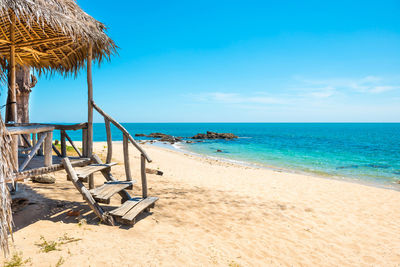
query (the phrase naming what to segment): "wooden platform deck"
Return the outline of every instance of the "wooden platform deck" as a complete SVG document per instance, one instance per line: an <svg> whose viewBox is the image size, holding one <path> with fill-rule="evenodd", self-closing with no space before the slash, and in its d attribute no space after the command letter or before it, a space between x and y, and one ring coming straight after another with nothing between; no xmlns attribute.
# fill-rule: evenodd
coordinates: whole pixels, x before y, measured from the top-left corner
<svg viewBox="0 0 400 267"><path fill-rule="evenodd" d="M45 167L44 160L44 156L40 156L36 155L29 163L23 172L19 172L15 175L15 179L20 180L31 177L45 174L50 173L64 169L62 162L62 157L54 156L52 158L52 165ZM89 158L69 157L71 164L75 167L83 166L88 164L91 160ZM20 152L18 161L21 165L27 156L26 154L21 154Z"/></svg>

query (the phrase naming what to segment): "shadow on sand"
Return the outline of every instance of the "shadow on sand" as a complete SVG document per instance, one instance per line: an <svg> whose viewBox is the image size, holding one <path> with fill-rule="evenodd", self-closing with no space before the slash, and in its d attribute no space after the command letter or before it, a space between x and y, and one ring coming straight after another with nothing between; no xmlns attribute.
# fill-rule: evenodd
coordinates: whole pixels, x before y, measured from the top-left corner
<svg viewBox="0 0 400 267"><path fill-rule="evenodd" d="M87 204L82 200L82 202L51 199L39 193L33 188L26 184L19 184L19 191L12 197L19 199L28 199L20 207L16 206L13 207L14 232L24 228L38 221L45 220L56 222L60 222L68 224L74 224L79 225L83 223L90 225L100 225L100 220L95 215ZM141 220L152 214L151 212L143 212L136 218L136 222ZM123 225L115 221L115 225L121 229L125 229L127 230L133 227L133 225ZM104 211L109 211L117 207L116 206L108 205L101 205ZM71 190L71 188L57 187L57 190ZM41 186L40 188L51 189L51 186Z"/></svg>

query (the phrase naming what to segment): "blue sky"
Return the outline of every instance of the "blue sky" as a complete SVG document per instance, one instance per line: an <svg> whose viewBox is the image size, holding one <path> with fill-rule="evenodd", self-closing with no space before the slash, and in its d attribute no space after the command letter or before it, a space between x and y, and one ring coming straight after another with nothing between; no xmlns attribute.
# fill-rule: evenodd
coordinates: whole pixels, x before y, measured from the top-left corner
<svg viewBox="0 0 400 267"><path fill-rule="evenodd" d="M120 48L118 55L94 70L94 100L107 112L122 122L295 122L400 121L400 1L392 1L214 1L119 1L112 4L108 1L77 0L84 10L109 27L108 33ZM86 78L83 70L77 79L56 77L40 79L32 94L31 122L78 122L86 120ZM5 101L3 87L1 103Z"/></svg>

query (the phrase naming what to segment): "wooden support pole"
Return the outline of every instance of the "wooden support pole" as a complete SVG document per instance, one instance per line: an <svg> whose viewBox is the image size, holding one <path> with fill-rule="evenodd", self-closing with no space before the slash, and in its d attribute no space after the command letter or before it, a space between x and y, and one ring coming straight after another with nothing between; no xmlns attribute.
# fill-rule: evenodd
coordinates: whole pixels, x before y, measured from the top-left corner
<svg viewBox="0 0 400 267"><path fill-rule="evenodd" d="M82 131L82 151L83 157L88 157L87 150L87 128L83 128Z"/></svg>
<svg viewBox="0 0 400 267"><path fill-rule="evenodd" d="M93 104L92 106L93 98L93 93L92 72L92 45L90 42L89 46L87 60L87 75L88 97L88 120L87 141L87 155L88 157L92 157L93 153ZM89 175L89 189L93 189L94 187L94 179L93 175Z"/></svg>
<svg viewBox="0 0 400 267"><path fill-rule="evenodd" d="M11 144L12 148L12 152L13 156L12 157L14 161L14 166L16 167L15 171L18 171L19 166L18 161L18 150L19 136L17 135L12 135L12 142Z"/></svg>
<svg viewBox="0 0 400 267"><path fill-rule="evenodd" d="M32 136L32 147L35 146L37 140L37 136L36 133L33 133Z"/></svg>
<svg viewBox="0 0 400 267"><path fill-rule="evenodd" d="M8 83L9 87L8 94L8 103L9 107L5 110L10 114L6 114L6 122L12 121L17 124L17 115L16 92L16 66L15 56L16 58L15 49L15 26L16 20L15 15L12 11L11 17L10 32L10 54Z"/></svg>
<svg viewBox="0 0 400 267"><path fill-rule="evenodd" d="M146 160L144 155L142 153L141 156L141 174L142 192L142 196L144 199L147 198L147 185L146 168Z"/></svg>
<svg viewBox="0 0 400 267"><path fill-rule="evenodd" d="M52 147L53 131L50 131L46 133L46 136L45 141L43 146L44 148L44 166L47 167L52 165Z"/></svg>
<svg viewBox="0 0 400 267"><path fill-rule="evenodd" d="M112 159L112 141L111 128L110 121L106 118L104 118L105 122L105 125L107 137L107 152L106 163L110 163Z"/></svg>
<svg viewBox="0 0 400 267"><path fill-rule="evenodd" d="M43 146L40 146L38 151L37 154L37 155L41 156L45 155L43 153ZM41 133L37 133L37 135L38 141L40 139L43 134L42 131Z"/></svg>
<svg viewBox="0 0 400 267"><path fill-rule="evenodd" d="M132 179L130 167L129 152L129 142L128 138L124 133L123 138L123 148L124 160L124 164L126 176L126 180L128 181L132 181Z"/></svg>
<svg viewBox="0 0 400 267"><path fill-rule="evenodd" d="M63 130L61 130L61 153L62 157L66 157L67 155L66 144L66 140L65 131Z"/></svg>

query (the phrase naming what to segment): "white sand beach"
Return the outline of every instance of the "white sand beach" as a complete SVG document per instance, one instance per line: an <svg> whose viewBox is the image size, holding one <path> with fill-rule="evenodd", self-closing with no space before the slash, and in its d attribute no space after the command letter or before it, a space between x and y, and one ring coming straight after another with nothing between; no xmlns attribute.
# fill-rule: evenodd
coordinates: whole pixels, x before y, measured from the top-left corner
<svg viewBox="0 0 400 267"><path fill-rule="evenodd" d="M147 167L164 171L164 176L148 175L149 195L160 197L151 213L141 216L134 227L100 225L95 217L71 182L67 181L65 172L57 172L55 184L41 184L26 182L24 188L25 195L29 197L31 204L15 214L14 242L11 253L22 252L23 259L29 259L29 266L55 266L58 262L65 266L370 266L400 266L400 192L348 182L243 166L195 156L152 146L144 146L153 160ZM138 182L133 191L140 195L139 155L131 148L131 157L134 176ZM57 241L56 250L45 253L40 251L41 235L47 241ZM122 143L115 143L114 149L115 161L122 162ZM124 179L124 166L113 167L114 176ZM105 155L105 143L95 143L95 153ZM96 184L102 184L105 178L96 175ZM119 205L119 197L115 196L111 206ZM81 211L79 216L69 216L71 211ZM67 243L65 237L81 239Z"/></svg>

